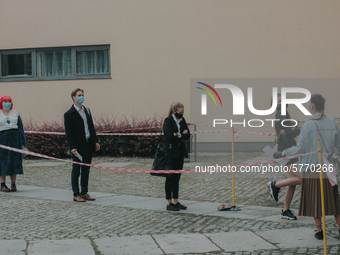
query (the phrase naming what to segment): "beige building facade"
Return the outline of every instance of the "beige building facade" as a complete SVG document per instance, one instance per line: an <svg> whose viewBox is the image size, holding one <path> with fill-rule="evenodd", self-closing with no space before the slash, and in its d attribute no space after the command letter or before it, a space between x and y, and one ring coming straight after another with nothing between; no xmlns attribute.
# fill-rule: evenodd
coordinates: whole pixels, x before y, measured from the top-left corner
<svg viewBox="0 0 340 255"><path fill-rule="evenodd" d="M128 116L136 115L140 118L152 117L156 113L162 116L166 114L172 101L182 101L185 106L185 115L190 121L190 78L339 78L340 62L340 2L335 0L280 0L276 1L266 0L169 0L60 0L56 1L34 0L0 0L0 54L12 50L55 48L91 46L95 47L108 46L109 68L106 77L93 77L78 79L54 79L50 76L48 80L12 80L2 76L0 80L0 95L8 94L12 96L15 109L20 112L24 120L31 117L36 120L61 121L64 113L71 105L70 92L78 87L85 89L85 105L90 107L93 115ZM338 91L333 91L332 95L338 95Z"/></svg>

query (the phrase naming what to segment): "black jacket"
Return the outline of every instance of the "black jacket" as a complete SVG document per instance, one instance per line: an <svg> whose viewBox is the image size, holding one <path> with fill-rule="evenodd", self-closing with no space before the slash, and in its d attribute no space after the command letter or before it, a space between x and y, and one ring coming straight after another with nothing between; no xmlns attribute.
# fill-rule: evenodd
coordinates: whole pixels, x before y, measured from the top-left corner
<svg viewBox="0 0 340 255"><path fill-rule="evenodd" d="M86 146L86 137L84 123L83 119L73 105L72 105L70 109L64 114L64 121L65 127L66 137L70 150L76 149L82 157L90 156ZM91 153L95 152L95 145L98 141L94 127L93 120L89 108L84 107L84 109L87 119L89 131L90 133Z"/></svg>
<svg viewBox="0 0 340 255"><path fill-rule="evenodd" d="M281 151L296 145L294 138L299 135L300 131L300 129L296 127L295 126L294 130L290 127L285 127L282 125L282 121L288 119L286 120L291 119L289 114L286 110L286 115L282 115L281 112L281 106L278 106L277 109L275 119L279 119L279 121L275 121L275 128L277 135L277 139L279 147L278 150ZM288 121L285 121L284 124L292 127L292 123ZM285 131L285 136L281 135L280 134L280 130L281 130L284 129Z"/></svg>
<svg viewBox="0 0 340 255"><path fill-rule="evenodd" d="M185 146L184 141L190 138L190 132L184 117L182 117L182 119L180 123L180 129L179 131L176 123L172 115L171 115L164 120L163 128L164 130L164 142L163 149L164 151L168 151L170 147L170 143L171 145L171 157L177 159L183 157L183 158L188 156ZM174 133L178 133L176 132L180 132L182 136L181 139L174 135ZM183 133L184 130L188 130L188 133L184 134Z"/></svg>

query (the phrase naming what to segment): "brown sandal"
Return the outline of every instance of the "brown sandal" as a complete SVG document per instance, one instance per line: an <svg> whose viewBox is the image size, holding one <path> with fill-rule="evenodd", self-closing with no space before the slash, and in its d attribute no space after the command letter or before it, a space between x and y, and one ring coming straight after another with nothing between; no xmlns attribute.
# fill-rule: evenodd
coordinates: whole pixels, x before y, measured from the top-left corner
<svg viewBox="0 0 340 255"><path fill-rule="evenodd" d="M11 190L5 185L1 187L1 191L4 192L10 192Z"/></svg>

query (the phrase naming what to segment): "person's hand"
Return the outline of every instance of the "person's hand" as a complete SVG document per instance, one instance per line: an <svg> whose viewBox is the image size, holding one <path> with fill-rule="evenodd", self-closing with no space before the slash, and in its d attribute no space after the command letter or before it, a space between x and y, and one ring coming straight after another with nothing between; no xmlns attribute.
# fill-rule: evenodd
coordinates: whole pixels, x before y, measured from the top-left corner
<svg viewBox="0 0 340 255"><path fill-rule="evenodd" d="M273 155L273 157L276 159L284 157L283 156L281 151L277 151L279 152L275 152Z"/></svg>
<svg viewBox="0 0 340 255"><path fill-rule="evenodd" d="M100 144L98 143L96 143L96 151L99 151L100 149Z"/></svg>
<svg viewBox="0 0 340 255"><path fill-rule="evenodd" d="M77 149L73 149L72 151L71 149L71 153L75 155L76 155L77 151Z"/></svg>
<svg viewBox="0 0 340 255"><path fill-rule="evenodd" d="M177 136L177 133L173 133L174 136Z"/></svg>
<svg viewBox="0 0 340 255"><path fill-rule="evenodd" d="M183 134L187 134L188 132L188 130L184 130L183 133Z"/></svg>
<svg viewBox="0 0 340 255"><path fill-rule="evenodd" d="M280 129L280 134L285 136L285 130L283 128L281 131Z"/></svg>

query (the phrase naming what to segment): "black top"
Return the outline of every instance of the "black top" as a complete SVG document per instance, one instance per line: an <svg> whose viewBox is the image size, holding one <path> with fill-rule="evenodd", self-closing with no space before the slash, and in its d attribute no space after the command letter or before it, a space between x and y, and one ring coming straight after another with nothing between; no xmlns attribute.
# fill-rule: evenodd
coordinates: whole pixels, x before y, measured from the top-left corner
<svg viewBox="0 0 340 255"><path fill-rule="evenodd" d="M90 156L88 154L86 143L87 144L84 124L84 120L72 104L70 109L64 114L64 121L65 127L66 137L70 150L76 149L82 157ZM95 144L98 142L93 122L90 110L86 107L82 107L85 113L87 119L90 136L89 140L91 145L92 152L94 152L96 147Z"/></svg>
<svg viewBox="0 0 340 255"><path fill-rule="evenodd" d="M163 128L164 130L164 141L163 150L168 152L169 148L169 144L171 144L171 154L172 158L176 158L187 157L188 155L185 147L184 140L186 140L190 138L190 132L184 117L182 117L182 119L179 124L180 124L180 130L178 130L178 127L172 115L171 115L164 120ZM180 132L182 137L180 138L179 138L172 133L176 133ZM188 133L184 134L183 133L184 129L188 131Z"/></svg>
<svg viewBox="0 0 340 255"><path fill-rule="evenodd" d="M281 112L281 105L277 107L275 118L275 119L279 119L279 121L275 121L275 128L277 135L277 139L279 147L278 150L281 151L287 148L289 148L296 145L294 138L299 135L300 131L300 129L298 128L284 127L281 122L287 119L291 119L289 114L286 110L286 115L282 115ZM293 122L292 124L290 121L285 121L284 124L290 126L292 126ZM283 130L281 129L285 130L285 135L280 135L280 130Z"/></svg>

